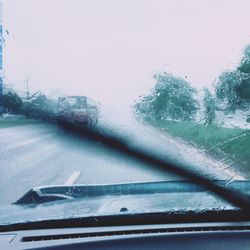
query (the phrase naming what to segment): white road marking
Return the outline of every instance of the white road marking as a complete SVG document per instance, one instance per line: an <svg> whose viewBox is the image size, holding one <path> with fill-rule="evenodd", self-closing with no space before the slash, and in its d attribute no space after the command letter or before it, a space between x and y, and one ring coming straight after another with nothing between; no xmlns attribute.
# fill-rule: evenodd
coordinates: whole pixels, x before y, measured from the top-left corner
<svg viewBox="0 0 250 250"><path fill-rule="evenodd" d="M76 180L79 176L81 172L80 171L77 171L73 172L69 178L68 178L64 184L65 185L69 186L73 185Z"/></svg>

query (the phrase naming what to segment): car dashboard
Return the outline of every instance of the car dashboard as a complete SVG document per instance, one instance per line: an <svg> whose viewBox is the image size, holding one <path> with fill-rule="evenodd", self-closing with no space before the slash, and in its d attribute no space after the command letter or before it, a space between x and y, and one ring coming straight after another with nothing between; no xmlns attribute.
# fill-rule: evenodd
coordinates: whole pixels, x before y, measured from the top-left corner
<svg viewBox="0 0 250 250"><path fill-rule="evenodd" d="M0 249L73 249L91 249L95 250L104 249L122 250L139 249L149 250L156 249L199 249L203 250L210 249L250 249L250 222L230 222L214 223L195 223L148 225L118 226L91 227L71 228L29 230L13 231L0 233Z"/></svg>

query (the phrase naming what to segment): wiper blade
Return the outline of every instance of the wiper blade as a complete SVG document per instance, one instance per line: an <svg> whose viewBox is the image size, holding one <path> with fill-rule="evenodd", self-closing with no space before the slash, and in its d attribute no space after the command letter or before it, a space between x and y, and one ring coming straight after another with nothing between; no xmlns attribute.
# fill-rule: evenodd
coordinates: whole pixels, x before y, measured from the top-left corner
<svg viewBox="0 0 250 250"><path fill-rule="evenodd" d="M46 186L42 187L34 188L28 192L22 197L13 204L21 205L40 204L53 201L64 200L69 200L87 198L95 197L112 196L139 195L146 195L164 193L193 193L210 191L206 187L202 186L190 181L162 181L160 182L130 183L120 184L84 185L64 186L66 185L56 186ZM219 181L217 180L213 182L217 185L222 186L227 185L234 190L249 192L250 190L250 181L234 181L227 184L227 181Z"/></svg>
<svg viewBox="0 0 250 250"><path fill-rule="evenodd" d="M102 145L126 155L145 164L150 165L154 167L162 170L169 173L169 172L192 181L201 186L204 187L231 204L242 209L250 210L250 197L247 195L235 190L230 189L226 186L221 186L206 176L196 172L184 164L178 163L177 165L173 160L167 159L161 159L147 150L132 145L124 139L123 139L110 132L106 134L104 129L95 129L88 127L84 127L76 126L65 122L62 124L66 128L83 137L95 142L100 142Z"/></svg>

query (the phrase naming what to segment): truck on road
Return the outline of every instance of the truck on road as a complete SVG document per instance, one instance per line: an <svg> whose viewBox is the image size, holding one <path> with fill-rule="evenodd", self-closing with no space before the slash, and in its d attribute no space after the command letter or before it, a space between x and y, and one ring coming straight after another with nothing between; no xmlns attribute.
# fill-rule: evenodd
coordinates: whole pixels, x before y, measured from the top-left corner
<svg viewBox="0 0 250 250"><path fill-rule="evenodd" d="M98 103L93 100L92 99L85 96L67 96L63 97L59 97L58 106L57 121L60 123L67 123L72 125L93 127L97 125L98 119Z"/></svg>

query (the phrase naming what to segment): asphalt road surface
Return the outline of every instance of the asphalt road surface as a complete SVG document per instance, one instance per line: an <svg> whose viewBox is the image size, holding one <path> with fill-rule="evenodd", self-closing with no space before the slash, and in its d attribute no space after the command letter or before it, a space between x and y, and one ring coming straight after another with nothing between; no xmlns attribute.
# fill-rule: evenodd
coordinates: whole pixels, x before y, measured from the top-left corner
<svg viewBox="0 0 250 250"><path fill-rule="evenodd" d="M178 177L144 165L129 158L128 157L105 148L99 143L90 142L71 134L55 125L43 124L32 124L29 125L0 129L0 204L6 205L14 202L32 188L37 186L58 185L89 184L137 182L168 180L176 180L180 178ZM162 133L138 124L131 126L123 126L122 133L120 128L121 124L115 128L120 134L125 135L127 140L140 146L144 146L153 151L159 151L163 155L170 155L178 161L185 161L193 163L197 167L197 171L205 171L218 179L231 179L229 178L241 179L242 177L231 171L227 167L220 163L206 157L202 153L195 149L176 141Z"/></svg>

